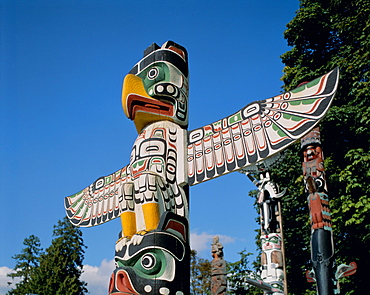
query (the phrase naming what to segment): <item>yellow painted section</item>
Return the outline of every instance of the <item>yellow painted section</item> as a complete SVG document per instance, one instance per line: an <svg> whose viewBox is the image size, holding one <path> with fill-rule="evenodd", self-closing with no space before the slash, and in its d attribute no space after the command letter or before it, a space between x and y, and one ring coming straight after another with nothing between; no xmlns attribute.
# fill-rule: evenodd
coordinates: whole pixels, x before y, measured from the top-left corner
<svg viewBox="0 0 370 295"><path fill-rule="evenodd" d="M143 82L141 78L132 74L128 74L124 79L122 89L122 106L127 117L131 119L128 112L127 107L127 98L129 94L136 94L152 99L147 93L144 86Z"/></svg>
<svg viewBox="0 0 370 295"><path fill-rule="evenodd" d="M146 229L144 229L148 232L153 230L157 228L159 221L160 218L159 207L157 203L146 203L148 204L143 204L142 207Z"/></svg>
<svg viewBox="0 0 370 295"><path fill-rule="evenodd" d="M141 78L132 74L128 74L125 78L123 83L122 92L122 106L124 111L126 115L129 119L133 120L138 133L140 133L144 128L146 126L151 123L158 121L167 120L173 121L173 118L164 115L156 114L141 112L136 113L134 119L130 118L130 116L127 105L128 94L136 94L148 98L152 100L156 100L148 95L145 89L143 82Z"/></svg>
<svg viewBox="0 0 370 295"><path fill-rule="evenodd" d="M127 237L130 238L135 234L137 230L136 227L136 217L135 212L125 212L120 215L123 233L123 237Z"/></svg>
<svg viewBox="0 0 370 295"><path fill-rule="evenodd" d="M167 120L165 121L174 121L173 118L167 116L163 116L159 114L153 114L149 113L137 112L135 117L134 122L135 125L138 133L139 133L149 124L155 122Z"/></svg>

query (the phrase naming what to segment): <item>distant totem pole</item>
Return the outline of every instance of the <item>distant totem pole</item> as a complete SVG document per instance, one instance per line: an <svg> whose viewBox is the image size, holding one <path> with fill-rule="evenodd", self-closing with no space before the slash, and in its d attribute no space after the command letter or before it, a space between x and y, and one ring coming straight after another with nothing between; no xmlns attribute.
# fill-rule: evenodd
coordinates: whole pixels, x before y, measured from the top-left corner
<svg viewBox="0 0 370 295"><path fill-rule="evenodd" d="M263 100L253 102L231 115L215 122L188 132L188 55L185 48L171 41L167 41L161 47L154 43L144 51L144 56L125 77L122 89L122 105L126 116L134 122L138 135L134 143L128 165L112 174L99 178L89 186L76 194L65 198L66 215L75 226L89 227L102 224L120 216L122 227L115 249L116 268L112 275L109 287L109 294L130 294L134 295L167 294L183 295L190 293L190 259L188 215L188 187L248 167L248 171L258 172L260 164L271 165L280 159L277 154L303 136L323 118L332 102L338 82L338 68L297 89Z"/></svg>
<svg viewBox="0 0 370 295"><path fill-rule="evenodd" d="M262 250L261 259L261 281L248 279L247 282L265 291L265 294L272 294L276 295L287 294L285 276L285 263L284 254L281 211L280 198L286 193L286 188L280 193L278 186L270 179L270 175L268 171L264 173L260 173L260 180L254 179L249 173L245 173L248 177L258 188L258 197L257 201L260 207L261 238L261 246Z"/></svg>
<svg viewBox="0 0 370 295"><path fill-rule="evenodd" d="M219 237L217 236L213 238L212 248L211 250L213 259L211 262L211 295L226 295L227 285L227 271L226 262L223 258L224 254L223 253L223 245L219 241Z"/></svg>
<svg viewBox="0 0 370 295"><path fill-rule="evenodd" d="M355 262L351 262L350 265L340 265L335 274L334 244L333 240L331 216L330 211L328 193L325 174L324 161L319 128L315 128L309 133L301 139L301 148L303 159L302 165L306 192L310 214L311 232L311 260L313 269L307 272L306 276L309 282L316 282L317 294L324 295L339 294L339 278L351 275L356 272L357 266Z"/></svg>

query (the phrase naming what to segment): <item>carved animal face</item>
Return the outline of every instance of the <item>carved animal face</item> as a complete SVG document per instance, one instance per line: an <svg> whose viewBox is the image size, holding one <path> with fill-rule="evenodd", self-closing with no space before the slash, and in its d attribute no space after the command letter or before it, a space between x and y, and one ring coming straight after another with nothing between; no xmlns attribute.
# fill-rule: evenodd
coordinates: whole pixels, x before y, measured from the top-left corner
<svg viewBox="0 0 370 295"><path fill-rule="evenodd" d="M262 248L263 251L273 250L276 249L280 250L281 248L281 237L280 235L275 233L270 233L272 234L261 236Z"/></svg>
<svg viewBox="0 0 370 295"><path fill-rule="evenodd" d="M162 217L158 230L153 231L144 235L141 243L135 245L130 242L117 252L115 257L117 268L112 275L109 288L109 295L128 294L145 294L149 295L160 294L173 294L182 295L189 294L188 283L190 279L189 272L189 255L190 251L186 242L187 238L187 220L170 212L166 212Z"/></svg>
<svg viewBox="0 0 370 295"><path fill-rule="evenodd" d="M183 128L187 128L188 122L188 74L187 53L185 48L171 41L168 41L160 47L154 43L144 52L144 58L136 64L124 80L122 92L122 105L125 113L128 118L134 121L136 128L139 133L148 124L158 121L167 120L172 121L178 124Z"/></svg>

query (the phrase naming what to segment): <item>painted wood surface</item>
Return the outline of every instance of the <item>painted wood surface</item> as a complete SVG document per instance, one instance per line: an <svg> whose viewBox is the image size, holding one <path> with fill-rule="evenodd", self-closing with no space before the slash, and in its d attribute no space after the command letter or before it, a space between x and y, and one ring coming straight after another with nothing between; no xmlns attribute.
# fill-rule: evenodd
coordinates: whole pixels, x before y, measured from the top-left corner
<svg viewBox="0 0 370 295"><path fill-rule="evenodd" d="M65 198L65 207L68 218L75 226L88 227L102 224L120 216L122 227L116 246L115 260L118 267L112 275L109 294L189 294L189 277L188 187L237 170L258 172L262 166L268 167L281 160L280 152L309 131L323 118L333 99L338 83L338 68L292 91L249 104L234 114L216 122L188 132L188 55L186 49L170 40L160 46L154 43L144 51L144 56L124 78L122 90L122 107L127 117L134 122L138 135L134 143L127 166L107 176L101 177L80 192Z"/></svg>

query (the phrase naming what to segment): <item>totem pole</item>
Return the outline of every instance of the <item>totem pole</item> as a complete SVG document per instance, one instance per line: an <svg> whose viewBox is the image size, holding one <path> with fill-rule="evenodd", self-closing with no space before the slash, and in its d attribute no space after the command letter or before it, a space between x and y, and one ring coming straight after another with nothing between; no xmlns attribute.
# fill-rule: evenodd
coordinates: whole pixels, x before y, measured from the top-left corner
<svg viewBox="0 0 370 295"><path fill-rule="evenodd" d="M325 174L323 155L319 128L315 128L309 133L301 139L301 149L303 156L303 173L310 215L311 231L311 260L313 269L307 272L306 276L309 282L316 282L317 294L324 295L339 294L339 278L351 275L356 272L357 266L355 262L351 262L350 265L340 265L334 274L334 267L335 263L334 256L334 248L331 219Z"/></svg>
<svg viewBox="0 0 370 295"><path fill-rule="evenodd" d="M213 259L211 263L211 295L226 295L227 283L227 273L226 262L223 258L224 254L223 253L223 245L219 241L219 237L217 236L213 238L212 248L211 250Z"/></svg>
<svg viewBox="0 0 370 295"><path fill-rule="evenodd" d="M307 133L325 115L333 99L338 79L338 68L311 82L292 91L249 104L234 114L209 125L187 132L188 120L188 59L186 49L170 40L160 46L154 43L145 50L143 59L138 62L124 79L122 91L122 104L126 116L133 121L138 132L138 137L134 143L128 165L114 173L100 178L83 190L65 199L66 215L75 226L89 227L102 224L120 216L122 227L116 246L115 259L117 267L112 276L109 287L109 294L177 294L190 294L190 266L188 220L188 187L249 166L251 171L258 171L258 163L262 161L272 164L280 158L274 156Z"/></svg>
<svg viewBox="0 0 370 295"><path fill-rule="evenodd" d="M126 116L134 122L138 135L132 149L129 165L108 176L100 178L84 190L66 199L65 203L68 216L73 224L80 226L91 226L100 224L120 216L122 227L115 249L116 270L112 274L109 286L109 294L190 294L190 257L188 223L188 195L186 155L185 151L188 121L188 74L187 51L179 45L169 41L160 47L154 43L144 51L144 58L134 66L124 80L122 90L122 105Z"/></svg>
<svg viewBox="0 0 370 295"><path fill-rule="evenodd" d="M279 193L278 185L271 181L269 171L259 173L260 181L252 177L252 175L247 172L245 173L248 177L258 188L258 197L257 201L260 207L261 239L262 254L261 259L261 280L257 280L247 279L246 282L264 290L265 294L271 294L276 295L287 294L287 290L285 278L285 265L281 214L280 199L285 193L286 189ZM260 170L264 170L261 166Z"/></svg>

